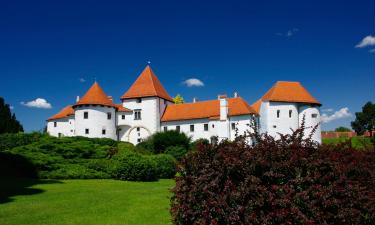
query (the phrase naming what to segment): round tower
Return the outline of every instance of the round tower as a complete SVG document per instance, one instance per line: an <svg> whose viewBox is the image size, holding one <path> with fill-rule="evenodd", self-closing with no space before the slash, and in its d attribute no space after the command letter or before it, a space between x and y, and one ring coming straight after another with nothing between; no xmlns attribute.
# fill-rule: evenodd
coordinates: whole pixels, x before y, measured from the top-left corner
<svg viewBox="0 0 375 225"><path fill-rule="evenodd" d="M299 116L300 126L302 123L303 118L305 118L305 130L304 134L307 138L311 133L315 127L316 127L315 131L312 137L313 140L319 143L321 143L321 132L320 119L321 121L320 114L320 107L317 105L301 105L299 109Z"/></svg>
<svg viewBox="0 0 375 225"><path fill-rule="evenodd" d="M109 138L117 140L116 123L116 112L117 106L113 103L111 98L109 96L108 97L96 81L82 98L78 100L76 104L73 106L75 113L75 136L83 136L93 138Z"/></svg>

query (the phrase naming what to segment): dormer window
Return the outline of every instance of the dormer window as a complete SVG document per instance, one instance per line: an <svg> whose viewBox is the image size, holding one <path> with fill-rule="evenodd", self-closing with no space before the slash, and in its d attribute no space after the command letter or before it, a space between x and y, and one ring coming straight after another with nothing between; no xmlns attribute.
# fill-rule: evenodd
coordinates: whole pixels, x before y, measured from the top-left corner
<svg viewBox="0 0 375 225"><path fill-rule="evenodd" d="M277 118L280 118L280 110L277 110Z"/></svg>
<svg viewBox="0 0 375 225"><path fill-rule="evenodd" d="M142 103L142 98L137 98L136 101L138 103Z"/></svg>

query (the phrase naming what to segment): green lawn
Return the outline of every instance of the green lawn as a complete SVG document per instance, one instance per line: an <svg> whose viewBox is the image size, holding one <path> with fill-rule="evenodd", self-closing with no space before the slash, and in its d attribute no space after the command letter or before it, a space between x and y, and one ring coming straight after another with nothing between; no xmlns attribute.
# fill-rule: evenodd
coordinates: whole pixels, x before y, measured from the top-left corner
<svg viewBox="0 0 375 225"><path fill-rule="evenodd" d="M108 224L129 224L133 225L140 224L154 225L161 224L170 224L170 216L169 212L170 198L171 194L169 190L174 186L174 180L161 180L157 182L131 182L112 180L7 180L1 179L0 186L0 225L12 224L16 225L29 224L46 225L51 224L55 225L64 224L94 225L97 224L103 225Z"/></svg>
<svg viewBox="0 0 375 225"><path fill-rule="evenodd" d="M368 148L372 146L370 138L358 136L351 138L351 142L353 147L357 149L361 149ZM349 138L345 137L342 137L338 138L323 138L322 142L325 144L337 144L341 142L344 142L349 140Z"/></svg>

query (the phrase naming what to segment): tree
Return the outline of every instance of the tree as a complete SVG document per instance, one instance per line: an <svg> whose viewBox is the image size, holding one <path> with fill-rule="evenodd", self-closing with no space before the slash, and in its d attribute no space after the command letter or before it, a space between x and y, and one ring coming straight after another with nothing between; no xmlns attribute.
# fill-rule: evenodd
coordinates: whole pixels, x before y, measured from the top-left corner
<svg viewBox="0 0 375 225"><path fill-rule="evenodd" d="M356 117L355 121L351 122L351 127L355 130L357 134L362 135L366 131L370 132L370 136L372 136L372 131L374 131L375 129L375 105L371 102L367 102L362 108L362 112L357 112L355 113Z"/></svg>
<svg viewBox="0 0 375 225"><path fill-rule="evenodd" d="M19 121L17 120L15 114L13 113L12 115L10 108L8 104L5 104L4 98L0 97L0 134L5 133L12 133L23 132L23 128Z"/></svg>
<svg viewBox="0 0 375 225"><path fill-rule="evenodd" d="M351 129L346 127L341 126L337 128L336 127L335 132L351 132Z"/></svg>
<svg viewBox="0 0 375 225"><path fill-rule="evenodd" d="M184 98L179 94L177 94L173 99L174 103L176 104L180 104L184 103Z"/></svg>

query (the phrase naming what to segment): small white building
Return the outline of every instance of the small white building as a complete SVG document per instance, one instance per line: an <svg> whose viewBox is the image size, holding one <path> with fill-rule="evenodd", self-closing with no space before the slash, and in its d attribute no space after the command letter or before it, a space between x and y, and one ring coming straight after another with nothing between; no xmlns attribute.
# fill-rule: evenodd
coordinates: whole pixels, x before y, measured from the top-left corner
<svg viewBox="0 0 375 225"><path fill-rule="evenodd" d="M201 138L210 139L214 137L233 140L236 134L240 135L247 131L251 131L249 125L254 118L259 123L260 131L269 133L277 138L279 133L285 134L300 127L303 116L305 117L307 132L320 122L319 102L314 98L297 82L278 82L259 100L251 106L242 98L236 95L232 98L223 95L214 100L204 101L195 101L191 103L175 104L149 66L147 66L132 85L121 98L122 104L114 104L112 97L108 96L96 81L92 86L75 104L67 106L58 113L47 120L47 130L50 135L57 136L82 136L96 138L110 138L116 140L129 142L136 144L156 132L171 130L177 130L185 133L194 140ZM315 141L321 142L320 131L320 124L313 137Z"/></svg>

